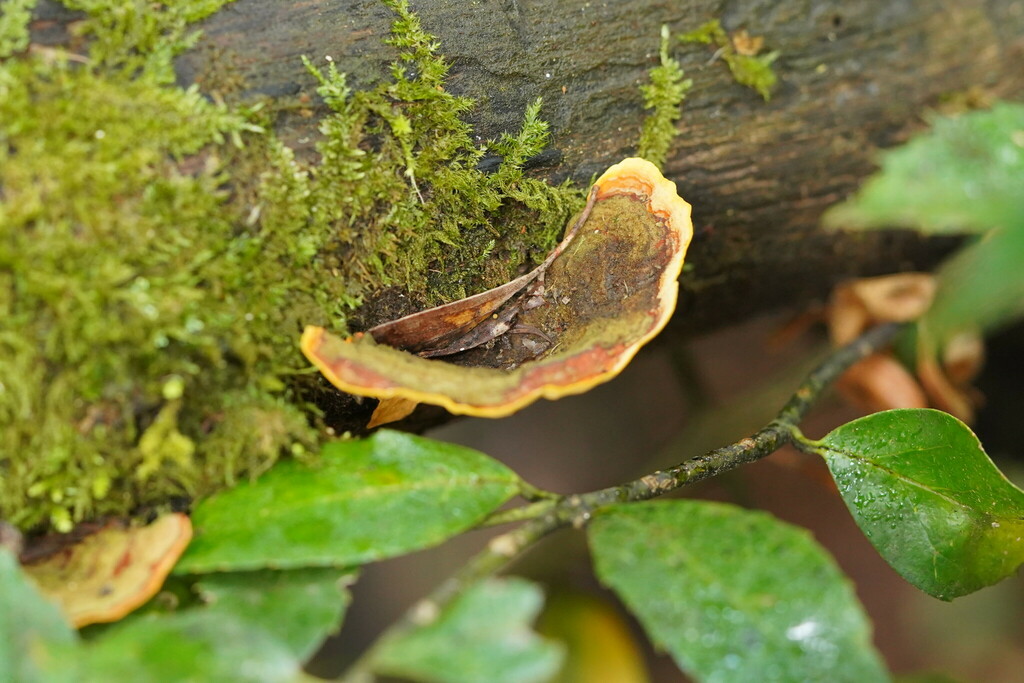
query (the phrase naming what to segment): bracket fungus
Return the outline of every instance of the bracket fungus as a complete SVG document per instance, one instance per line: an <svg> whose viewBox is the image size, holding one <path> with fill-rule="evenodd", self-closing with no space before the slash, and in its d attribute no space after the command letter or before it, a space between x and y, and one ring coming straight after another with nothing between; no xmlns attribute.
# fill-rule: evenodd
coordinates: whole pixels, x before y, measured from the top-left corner
<svg viewBox="0 0 1024 683"><path fill-rule="evenodd" d="M25 570L43 594L59 605L67 618L77 628L91 624L117 621L146 602L160 590L168 574L191 540L192 530L189 516L179 513L168 513L146 526L132 527L114 522L79 541L25 566Z"/></svg>
<svg viewBox="0 0 1024 683"><path fill-rule="evenodd" d="M689 204L677 195L675 184L664 178L651 162L631 157L609 168L594 184L587 205L550 256L539 267L505 285L462 300L399 319L344 340L319 327L307 326L300 345L304 353L332 384L345 392L383 400L370 427L403 417L418 403L438 404L453 413L486 417L505 417L542 397L550 399L581 393L618 375L640 348L662 330L674 310L678 291L677 281L692 234Z"/></svg>

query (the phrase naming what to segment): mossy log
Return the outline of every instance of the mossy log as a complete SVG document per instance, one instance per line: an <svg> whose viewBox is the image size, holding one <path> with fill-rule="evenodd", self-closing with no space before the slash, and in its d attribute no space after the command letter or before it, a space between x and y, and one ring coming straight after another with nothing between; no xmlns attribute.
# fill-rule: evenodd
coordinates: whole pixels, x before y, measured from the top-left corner
<svg viewBox="0 0 1024 683"><path fill-rule="evenodd" d="M518 268L543 258L592 176L635 152L646 114L640 89L660 62L662 25L676 36L717 18L728 31L746 30L779 54L771 102L739 84L711 48L674 41L666 50L693 80L664 169L694 206L697 232L683 277L682 306L669 330L688 335L775 308L805 306L843 277L932 265L949 246L906 233L836 234L819 230L818 215L870 173L874 153L923 126L925 112L951 95L1012 98L1024 91L1024 14L1018 4L968 1L939 13L929 2L902 2L879 9L866 3L566 2L413 2L411 10L396 0L281 3L236 0L202 20L203 38L193 47L190 23L218 7L174 3L109 14L99 2L78 13L42 0L27 27L11 22L0 41L19 54L4 61L3 152L4 247L14 258L0 300L15 328L0 356L17 389L6 391L0 413L33 417L4 423L0 515L23 527L67 530L80 521L201 497L268 468L283 453L309 453L325 435L322 426L362 432L372 407L313 379L295 343L304 324L362 328L454 294L506 282ZM325 420L309 423L308 400L322 407ZM175 75L181 85L199 84L198 92L164 86ZM445 417L417 410L419 426ZM537 115L550 122L550 147L543 152L544 128ZM246 105L266 99L258 119ZM572 178L576 188L545 184Z"/></svg>
<svg viewBox="0 0 1024 683"><path fill-rule="evenodd" d="M552 152L535 171L556 179L570 177L583 183L612 163L632 153L644 112L637 86L657 62L659 27L667 23L674 33L691 30L711 18L719 18L727 30L747 29L781 54L774 66L780 80L769 103L735 82L726 67L701 46L674 44L673 53L694 81L665 170L694 207L695 236L675 325L702 331L761 311L820 298L841 278L931 265L944 246L908 234L842 235L822 233L817 224L822 210L850 193L872 168L877 149L894 144L922 125L924 114L952 94L972 92L1013 99L1024 91L1024 13L1019 4L974 0L937 7L932 3L807 2L802 0L715 2L705 0L606 2L578 0L489 0L470 2L413 2L426 30L435 34L453 64L448 88L479 101L472 119L482 139L517 129L525 105L543 95L542 115L552 124ZM298 56L329 56L360 85L381 78L395 50L382 42L393 16L383 5L365 1L278 3L239 0L205 22L203 48L180 59L179 74L186 83L201 78L215 60L229 56L254 94L297 95L311 88ZM316 139L315 120L293 116L282 122L284 139L300 149Z"/></svg>
<svg viewBox="0 0 1024 683"><path fill-rule="evenodd" d="M552 125L552 148L535 161L534 173L557 181L569 177L583 184L614 162L633 153L645 109L637 87L657 63L660 26L666 23L676 35L717 17L730 32L741 29L764 38L766 48L781 53L774 66L780 80L769 103L734 81L725 65L703 46L674 44L672 52L693 82L664 172L694 206L695 234L675 325L699 332L780 306L797 305L822 297L839 279L932 265L948 245L906 234L845 235L823 233L817 223L823 210L851 192L873 168L877 149L898 143L923 124L925 112L956 95L1013 98L1024 92L1024 13L1018 4L974 0L937 7L930 2L872 3L743 0L726 3L705 0L592 2L585 0L483 0L471 2L414 1L412 8L452 62L447 88L478 101L470 117L481 140L518 129L524 108L539 95L544 98L542 116ZM280 98L311 95L313 86L299 57L330 57L358 88L383 79L396 50L385 42L394 13L380 3L353 0L280 3L239 0L202 22L203 41L177 61L181 83L203 82L227 68L243 78L245 94ZM288 145L311 154L323 106L281 117L279 131ZM75 16L45 4L36 40L60 42L60 26Z"/></svg>

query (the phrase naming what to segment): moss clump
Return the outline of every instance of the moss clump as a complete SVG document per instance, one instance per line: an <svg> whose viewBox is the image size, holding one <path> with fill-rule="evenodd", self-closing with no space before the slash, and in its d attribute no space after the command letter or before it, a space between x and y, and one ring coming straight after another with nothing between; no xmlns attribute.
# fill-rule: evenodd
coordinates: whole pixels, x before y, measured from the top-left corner
<svg viewBox="0 0 1024 683"><path fill-rule="evenodd" d="M0 169L0 315L4 319L0 342L0 516L26 528L46 522L63 531L77 520L212 491L230 478L267 467L281 449L313 445L316 435L278 377L304 366L294 355L289 294L314 281L288 275L310 267L318 246L301 251L291 239L304 225L282 231L278 203L267 207L265 221L247 224L245 210L226 191L225 161L239 156L243 138L265 151L264 182L248 180L271 205L275 189L296 173L283 149L275 150L248 113L212 103L196 91L166 86L172 56L195 40L183 32L188 18L213 9L211 3L176 4L140 17L147 6L128 2L106 14L83 2L72 5L93 13L81 26L92 38L87 65L72 64L60 53L6 60L2 66ZM136 20L148 24L151 35L132 28ZM314 305L299 295L299 309L308 310Z"/></svg>
<svg viewBox="0 0 1024 683"><path fill-rule="evenodd" d="M36 4L36 0L7 0L0 12L0 59L6 58L17 52L24 50L28 45L29 40L28 23L32 10Z"/></svg>
<svg viewBox="0 0 1024 683"><path fill-rule="evenodd" d="M369 91L353 92L332 62L322 70L306 65L319 82L318 92L334 113L320 124L325 138L318 148L324 160L314 176L315 194L311 208L316 220L335 223L344 246L341 269L348 277L350 301L357 302L368 287L395 284L430 305L467 296L467 283L477 290L507 281L525 260L539 260L553 246L570 215L582 205L582 192L567 185L556 187L523 174L523 163L546 147L549 127L539 117L540 99L528 107L521 131L478 146L462 116L474 106L472 100L449 93L443 85L448 68L434 37L424 31L404 0L384 0L397 14L390 43L401 49L390 80ZM504 161L491 175L476 168L487 152L499 154Z"/></svg>
<svg viewBox="0 0 1024 683"><path fill-rule="evenodd" d="M692 80L684 78L684 73L677 60L669 55L670 33L667 25L663 25L661 31L660 64L649 72L650 83L640 86L646 108L654 110L643 123L638 146L638 156L647 159L660 168L664 165L672 141L678 133L674 122L680 117L680 106L686 95L692 86Z"/></svg>
<svg viewBox="0 0 1024 683"><path fill-rule="evenodd" d="M319 162L304 166L268 131L271 115L241 105L229 107L173 85L172 57L196 42L188 24L216 10L225 0L155 3L138 0L67 0L67 6L85 11L86 19L75 25L91 41L85 64L59 51L33 51L0 61L0 517L27 528L46 524L67 531L75 521L206 494L267 468L283 453L304 454L320 440L293 380L308 368L296 348L302 324L343 326L345 316L374 287L397 284L424 301L461 296L468 282L484 287L506 279L520 262L544 254L582 199L582 191L525 177L521 164L544 146L548 132L536 103L528 109L522 129L488 144L505 162L489 176L475 168L488 149L476 145L462 117L473 104L444 90L447 65L404 1L387 0L397 14L391 41L400 51L389 81L365 92L353 92L332 65L317 73L320 93L333 112L323 120ZM0 44L9 56L25 49L27 12L11 12L0 23Z"/></svg>
<svg viewBox="0 0 1024 683"><path fill-rule="evenodd" d="M778 58L779 52L775 51L759 55L761 39L751 39L743 30L730 38L722 27L719 20L713 19L692 31L678 36L681 42L688 43L713 44L716 48L716 55L721 57L727 64L734 78L737 82L758 92L766 102L770 100L772 89L777 82L777 77L770 65Z"/></svg>

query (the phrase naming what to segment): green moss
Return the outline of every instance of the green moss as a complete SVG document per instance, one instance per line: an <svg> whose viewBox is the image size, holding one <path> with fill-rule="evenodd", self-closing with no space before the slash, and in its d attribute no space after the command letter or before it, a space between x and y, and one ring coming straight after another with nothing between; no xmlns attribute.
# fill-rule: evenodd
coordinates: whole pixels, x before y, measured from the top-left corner
<svg viewBox="0 0 1024 683"><path fill-rule="evenodd" d="M670 35L668 26L663 25L661 31L660 64L649 72L650 83L641 86L645 107L654 111L644 121L638 146L638 155L650 161L660 168L664 165L672 141L678 133L675 122L680 116L680 106L686 94L692 86L692 80L684 78L684 73L680 65L669 53Z"/></svg>
<svg viewBox="0 0 1024 683"><path fill-rule="evenodd" d="M172 58L197 40L188 23L215 11L223 1L159 3L110 0L68 0L67 5L87 12L77 29L90 40L87 64L54 51L21 54L0 62L0 425L0 516L24 528L47 524L65 531L76 521L208 494L269 467L282 454L305 456L320 439L294 381L308 371L295 342L304 323L339 328L366 293L385 285L400 287L422 302L437 302L506 280L522 262L538 259L552 246L570 214L582 205L583 191L566 185L554 187L524 174L522 164L546 145L547 126L539 117L540 101L528 107L521 130L478 147L463 117L473 104L443 88L448 65L405 2L388 0L396 15L391 41L400 51L389 80L368 91L354 92L332 65L316 71L320 94L333 112L321 121L320 160L304 165L268 131L273 115L254 107L224 105L173 85ZM0 43L12 54L23 51L27 17L8 10L0 27ZM487 175L476 167L488 150L505 158L496 172Z"/></svg>
<svg viewBox="0 0 1024 683"><path fill-rule="evenodd" d="M567 185L556 187L523 174L522 164L547 146L548 126L539 118L540 100L528 107L520 131L477 146L469 126L462 118L473 106L472 100L450 94L443 86L449 65L439 53L435 38L424 31L404 0L385 0L397 15L390 42L402 51L392 70L392 79L369 91L353 92L332 62L322 70L306 65L319 82L318 92L334 113L322 121L321 163L314 176L313 210L318 220L337 224L344 247L340 269L349 284L349 301L356 303L369 288L384 284L397 285L425 305L465 297L470 289L479 290L509 279L525 261L538 261L552 248L570 215L582 205L582 192ZM476 167L488 151L504 158L497 172L487 174Z"/></svg>
<svg viewBox="0 0 1024 683"><path fill-rule="evenodd" d="M32 10L35 6L37 0L7 0L0 9L0 59L6 58L27 48L29 40L28 23Z"/></svg>
<svg viewBox="0 0 1024 683"><path fill-rule="evenodd" d="M524 164L548 143L539 99L526 108L521 128L479 145L465 119L474 102L444 89L449 66L404 0L383 0L396 14L389 42L399 51L389 79L366 91L354 91L332 63L308 70L330 113L320 121L319 159L303 164L271 133L276 103L230 105L173 84L173 57L194 44L198 35L189 25L225 4L225 0L155 3L138 0L66 0L87 15L74 29L88 39L87 61L59 50L27 51L29 2L6 3L0 28L0 180L0 517L24 528L48 526L65 531L81 520L166 505L173 499L204 496L269 468L280 456L310 457L323 437L313 408L303 402L308 365L297 351L297 336L306 323L342 330L361 300L382 287L401 288L413 305L438 304L509 280L522 264L539 261L554 245L569 217L583 206L584 190L565 184L554 187L523 172ZM654 114L644 128L643 154L664 159L688 82L666 51L643 93ZM486 155L502 157L491 174L477 168Z"/></svg>
<svg viewBox="0 0 1024 683"><path fill-rule="evenodd" d="M233 0L181 0L165 2L153 2L149 0L60 0L67 8L84 11L90 20L74 24L74 31L90 40L89 58L97 71L108 75L119 74L153 82L166 84L174 82L173 57L194 45L200 36L199 31L190 31L188 25L210 15Z"/></svg>
<svg viewBox="0 0 1024 683"><path fill-rule="evenodd" d="M727 64L734 78L737 82L758 92L766 102L770 100L771 90L777 82L777 77L770 65L778 58L779 52L775 51L760 55L749 55L738 52L733 42L722 27L719 20L713 19L692 31L678 36L681 42L688 43L713 44L717 48L716 55L721 57Z"/></svg>
<svg viewBox="0 0 1024 683"><path fill-rule="evenodd" d="M335 243L327 231L312 232L299 198L310 181L285 147L263 132L253 112L212 103L196 91L165 85L171 57L193 41L184 30L187 21L214 10L214 3L175 3L140 19L148 4L123 3L108 13L76 3L91 14L80 29L92 36L88 65L70 62L59 52L4 61L0 69L0 368L0 516L26 528L46 523L65 531L77 520L166 503L171 497L207 494L238 477L264 470L282 450L302 453L319 438L285 379L306 367L294 346L304 316L324 322L339 310L331 301L344 289L313 270L319 255ZM229 179L227 166L247 168ZM137 19L152 30L148 37L136 23Z"/></svg>
<svg viewBox="0 0 1024 683"><path fill-rule="evenodd" d="M5 460L0 480L0 515L26 527L48 519L61 528L79 519L213 490L224 481L206 478L202 466L223 456L216 437L224 426L268 403L265 378L304 366L292 350L298 322L288 315L289 295L298 283L278 272L304 260L284 233L269 232L262 223L248 226L240 206L228 199L222 160L239 154L229 141L246 138L256 147L265 143L244 115L210 103L196 92L163 87L144 79L100 75L95 70L26 60L4 64L7 87L0 106L3 128L0 225L0 306L6 324L0 337L2 450ZM283 436L280 446L313 442L314 435L296 406L280 402L281 419L299 426ZM283 170L268 156L267 175ZM249 462L235 471L254 471ZM229 401L233 394L250 399Z"/></svg>

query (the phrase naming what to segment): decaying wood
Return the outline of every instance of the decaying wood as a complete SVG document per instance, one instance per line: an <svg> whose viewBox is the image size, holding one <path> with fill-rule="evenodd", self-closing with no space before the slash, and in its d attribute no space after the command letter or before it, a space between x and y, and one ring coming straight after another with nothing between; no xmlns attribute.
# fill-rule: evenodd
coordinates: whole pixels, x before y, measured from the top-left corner
<svg viewBox="0 0 1024 683"><path fill-rule="evenodd" d="M667 23L676 34L718 17L729 31L745 29L782 54L774 65L781 80L770 103L734 82L726 68L701 46L675 46L673 52L694 82L679 124L681 133L664 170L693 205L696 236L690 253L677 320L689 330L705 330L760 311L822 297L836 281L855 275L874 274L934 263L944 247L904 234L842 236L822 233L816 224L823 209L847 195L872 168L875 150L898 142L923 124L923 115L949 95L971 91L1012 98L1024 93L1024 5L1018 2L932 2L921 0L893 3L790 0L761 1L555 0L414 0L410 5L453 63L448 88L479 100L472 119L482 139L518 129L525 105L543 95L542 116L551 123L553 150L534 171L556 180L571 176L583 185L614 162L632 154L644 111L637 87L657 60L660 26ZM178 60L181 82L200 81L225 61L244 78L250 93L278 97L312 93L313 85L299 58L305 54L317 59L329 54L358 88L385 76L396 50L384 43L393 14L376 0L312 0L284 3L238 0L203 22L204 37L198 48ZM280 133L299 151L312 151L318 116L284 119ZM69 14L43 2L39 9L49 15L43 42L60 39L55 27Z"/></svg>
<svg viewBox="0 0 1024 683"><path fill-rule="evenodd" d="M693 0L665 3L654 0L484 0L476 3L419 0L411 5L453 63L449 88L480 100L472 119L482 138L517 129L524 107L537 96L544 96L543 116L552 124L554 150L541 172L555 179L571 176L583 184L612 163L631 154L644 113L637 86L656 63L660 24L667 23L676 34L718 17L729 31L745 28L782 53L775 65L780 81L769 104L734 82L723 63L709 63L710 52L699 46L677 46L673 51L695 83L679 123L681 133L664 170L694 207L695 235L676 321L691 330L707 329L759 311L822 297L834 282L849 276L885 272L933 263L941 249L907 234L838 236L819 232L816 221L824 208L847 195L872 168L875 149L896 143L922 124L922 115L952 93L980 89L995 96L1019 97L1024 90L1024 4L1008 2L811 2L800 0L716 2ZM328 55L360 85L382 76L395 51L380 40L387 35L391 13L373 0L278 3L240 0L206 21L204 44L220 49L195 51L180 62L182 79L195 80L209 65L203 61L228 54L255 92L284 96L313 90L298 57ZM316 139L315 119L294 118L284 123L286 139L301 149Z"/></svg>

